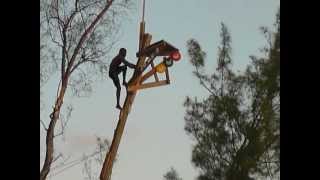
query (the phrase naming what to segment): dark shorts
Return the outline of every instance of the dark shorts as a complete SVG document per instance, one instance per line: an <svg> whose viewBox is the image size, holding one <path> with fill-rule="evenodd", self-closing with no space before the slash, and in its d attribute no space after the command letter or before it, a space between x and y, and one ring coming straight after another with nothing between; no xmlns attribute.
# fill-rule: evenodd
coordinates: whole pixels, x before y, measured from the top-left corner
<svg viewBox="0 0 320 180"><path fill-rule="evenodd" d="M118 77L119 73L121 73L121 72L126 70L126 66L121 66L117 67L117 68L113 70L109 70L109 77L114 81L112 82L116 85L114 86L120 86L119 78Z"/></svg>

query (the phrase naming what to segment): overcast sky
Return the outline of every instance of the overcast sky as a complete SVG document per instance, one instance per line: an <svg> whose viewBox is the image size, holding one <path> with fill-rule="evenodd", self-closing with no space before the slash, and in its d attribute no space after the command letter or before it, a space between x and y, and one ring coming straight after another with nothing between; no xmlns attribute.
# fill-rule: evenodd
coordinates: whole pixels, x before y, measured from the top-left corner
<svg viewBox="0 0 320 180"><path fill-rule="evenodd" d="M197 171L191 163L192 140L186 134L184 130L184 110L183 103L186 96L206 96L207 92L199 86L199 82L192 74L193 69L188 61L186 50L186 41L192 38L196 38L207 53L207 71L214 70L216 66L217 48L220 41L219 33L220 29L220 24L223 20L229 29L232 39L232 47L233 69L242 70L249 62L249 55L258 54L260 49L266 42L259 30L261 26L271 27L275 21L275 15L280 4L280 0L146 0L146 10L145 14L146 32L152 33L152 43L163 39L180 49L183 58L169 69L170 73L171 85L163 86L139 91L135 99L131 112L128 117L126 125L118 151L118 160L113 169L112 180L127 180L131 179L148 180L163 180L163 174L167 172L172 165L184 180L194 180L197 175ZM99 136L111 139L118 119L119 112L116 107L115 89L111 80L106 76L105 80L94 84L94 92L89 98L79 98L69 97L64 101L64 105L71 104L75 107L70 120L64 141L58 140L56 143L58 152L63 152L66 156L70 155L70 161L80 159L84 153L91 154L95 146L95 137ZM124 23L120 40L112 52L115 55L120 47L127 47L127 59L134 64L137 60L135 56L138 44L139 24L141 17L142 0L138 0L135 5L136 10L132 11L132 17ZM54 180L83 180L82 163L59 173L59 169L53 170L49 179ZM45 107L41 114L47 124L49 111L52 110L53 100L58 82L53 78L43 88ZM44 145L44 132L41 128L41 144ZM121 100L122 105L126 94L122 91ZM126 79L131 78L130 68ZM40 151L44 152L44 146L40 146ZM40 153L42 159L44 154ZM101 167L97 169L98 173ZM159 57L156 62L160 61Z"/></svg>

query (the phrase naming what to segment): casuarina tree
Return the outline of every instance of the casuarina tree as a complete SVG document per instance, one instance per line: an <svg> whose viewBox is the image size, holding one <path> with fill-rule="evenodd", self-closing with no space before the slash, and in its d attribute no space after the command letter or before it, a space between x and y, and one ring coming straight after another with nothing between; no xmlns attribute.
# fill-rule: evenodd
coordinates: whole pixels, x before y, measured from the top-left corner
<svg viewBox="0 0 320 180"><path fill-rule="evenodd" d="M229 180L244 179L252 179L258 177L270 177L273 179L279 176L280 166L280 13L278 13L276 24L276 32L271 32L265 28L262 28L263 32L268 38L269 46L263 49L266 53L264 57L259 57L251 56L252 62L247 68L245 72L236 74L231 68L232 63L231 48L231 37L226 26L222 22L221 29L221 44L218 49L217 68L211 69L212 73L207 75L205 67L206 54L202 49L200 45L196 40L192 39L187 42L188 53L190 61L195 69L193 74L200 80L200 85L208 91L208 95L202 99L195 97L187 97L184 103L186 109L185 120L185 131L193 138L194 142L192 153L192 162L200 171L198 178L200 180L213 180L224 179Z"/></svg>

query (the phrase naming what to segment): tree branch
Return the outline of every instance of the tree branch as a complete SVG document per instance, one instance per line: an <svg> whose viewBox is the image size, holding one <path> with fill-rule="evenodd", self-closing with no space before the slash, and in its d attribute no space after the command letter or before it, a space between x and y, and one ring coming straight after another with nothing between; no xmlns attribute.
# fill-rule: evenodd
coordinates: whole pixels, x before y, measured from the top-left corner
<svg viewBox="0 0 320 180"><path fill-rule="evenodd" d="M216 97L216 95L211 89L207 87L205 83L204 83L199 71L198 67L196 65L196 70L197 76L200 81L200 85L201 85L210 93L214 96Z"/></svg>
<svg viewBox="0 0 320 180"><path fill-rule="evenodd" d="M45 130L46 132L48 129L44 122L40 119L41 124Z"/></svg>
<svg viewBox="0 0 320 180"><path fill-rule="evenodd" d="M62 158L62 154L60 152L59 155L55 158L52 160L52 164L53 163L59 159L61 156Z"/></svg>
<svg viewBox="0 0 320 180"><path fill-rule="evenodd" d="M108 10L111 5L113 1L112 1L106 5L99 14L93 21L90 25L85 31L82 35L74 51L70 61L68 64L67 70L67 73L70 73L73 67L73 65L80 49L87 38L88 35L94 27L102 17L107 10Z"/></svg>

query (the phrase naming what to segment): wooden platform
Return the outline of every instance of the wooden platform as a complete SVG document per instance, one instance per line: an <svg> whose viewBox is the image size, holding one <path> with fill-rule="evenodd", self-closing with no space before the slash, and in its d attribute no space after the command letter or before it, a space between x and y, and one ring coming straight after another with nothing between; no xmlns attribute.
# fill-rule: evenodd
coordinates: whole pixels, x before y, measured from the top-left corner
<svg viewBox="0 0 320 180"><path fill-rule="evenodd" d="M138 52L137 52L136 56L139 57L143 55L143 56L150 57L153 55L160 56L166 56L171 55L169 54L175 51L178 51L178 49L169 43L163 40L161 40L159 41L154 43L150 45Z"/></svg>

